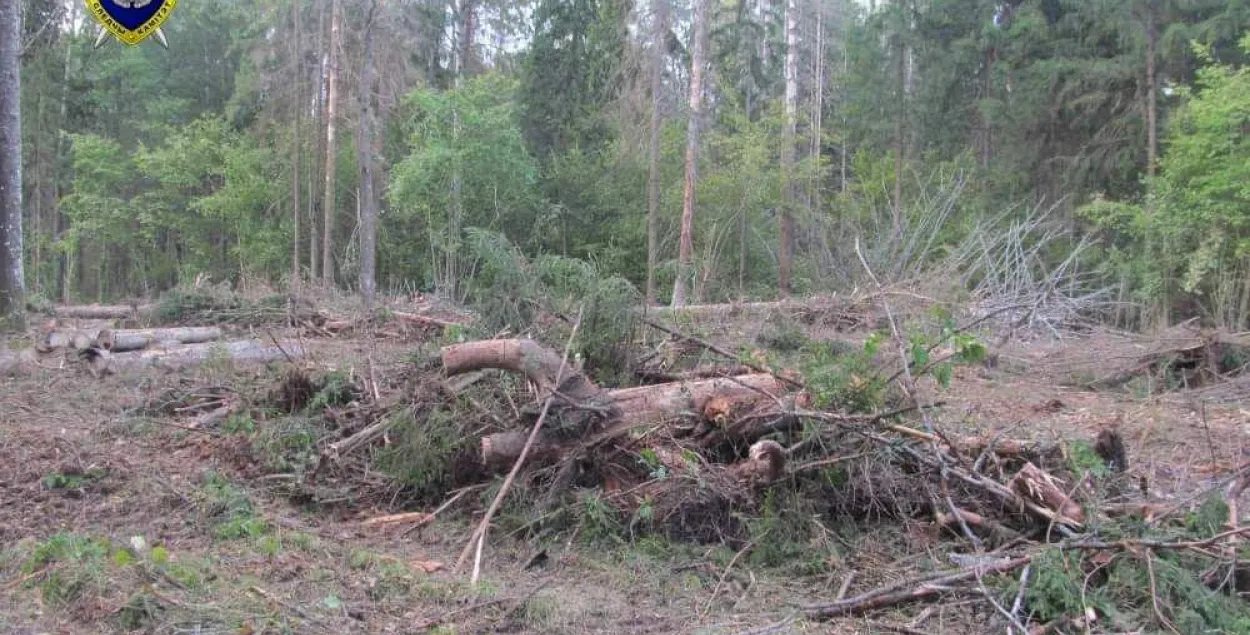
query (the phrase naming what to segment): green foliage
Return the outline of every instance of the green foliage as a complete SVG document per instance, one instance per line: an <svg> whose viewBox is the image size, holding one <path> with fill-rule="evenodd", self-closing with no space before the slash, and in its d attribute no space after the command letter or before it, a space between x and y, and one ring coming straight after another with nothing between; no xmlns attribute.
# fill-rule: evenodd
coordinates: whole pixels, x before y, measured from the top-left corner
<svg viewBox="0 0 1250 635"><path fill-rule="evenodd" d="M324 375L319 382L319 387L304 409L310 414L319 413L330 407L343 407L359 397L361 389L348 372L340 370L332 370Z"/></svg>
<svg viewBox="0 0 1250 635"><path fill-rule="evenodd" d="M813 406L819 408L835 407L850 412L871 412L879 410L883 406L887 387L883 378L878 376L878 368L873 361L883 338L888 339L886 335L874 334L867 338L862 349L848 353L827 343L813 343L805 349L803 375L813 393L814 401Z"/></svg>
<svg viewBox="0 0 1250 635"><path fill-rule="evenodd" d="M450 488L454 472L453 459L460 453L473 447L473 440L456 424L460 419L454 410L440 408L418 414L409 409L402 410L388 416L399 419L391 431L392 444L378 451L374 460L378 469L394 478L400 483L412 489L417 496L434 498L441 495Z"/></svg>
<svg viewBox="0 0 1250 635"><path fill-rule="evenodd" d="M485 330L492 331L508 328L519 331L534 325L539 314L550 312L573 319L581 309L581 325L571 356L581 356L585 372L604 383L620 383L628 378L630 358L629 344L637 327L637 307L642 298L632 284L622 278L603 274L590 262L550 254L530 261L502 235L479 230L469 230L470 248L480 260L479 274L468 289L468 301L483 317ZM560 346L567 338L567 333L544 333L552 346Z"/></svg>
<svg viewBox="0 0 1250 635"><path fill-rule="evenodd" d="M1213 64L1209 54L1200 49L1200 56L1209 64L1198 72L1194 90L1182 86L1178 94L1184 105L1175 111L1168 127L1159 176L1152 182L1153 194L1143 203L1096 199L1080 211L1103 231L1109 258L1125 278L1132 279L1138 297L1154 304L1167 316L1185 295L1199 298L1217 321L1237 328L1250 318L1250 307L1241 305L1250 258L1250 197L1243 185L1250 177L1250 146L1244 142L1244 123L1250 108L1250 69ZM1242 45L1250 52L1250 37Z"/></svg>
<svg viewBox="0 0 1250 635"><path fill-rule="evenodd" d="M23 575L31 575L41 571L45 571L37 585L43 602L53 607L62 608L75 602L88 593L100 593L107 587L111 553L116 549L108 539L59 532L36 546L21 567Z"/></svg>
<svg viewBox="0 0 1250 635"><path fill-rule="evenodd" d="M60 471L54 471L45 475L41 481L44 488L51 489L58 489L73 490L82 488L106 476L107 472L104 468L97 466L92 466L84 472L78 473L64 473Z"/></svg>
<svg viewBox="0 0 1250 635"><path fill-rule="evenodd" d="M248 494L241 488L215 472L204 473L200 486L197 490L195 498L203 516L214 523L213 532L218 539L231 540L243 538L257 538L269 532L269 526L264 520L258 517Z"/></svg>
<svg viewBox="0 0 1250 635"><path fill-rule="evenodd" d="M458 90L442 92L420 88L405 97L409 153L392 168L387 196L394 210L383 217L379 235L379 278L417 279L454 291L460 272L471 270L473 264L463 247L465 228L476 227L500 231L524 244L530 240L538 208L536 195L537 167L525 149L515 118L515 80L496 74L489 74L468 80Z"/></svg>
<svg viewBox="0 0 1250 635"><path fill-rule="evenodd" d="M267 471L274 473L301 473L315 463L319 455L316 446L323 433L321 429L312 420L297 416L292 416L269 420L252 439L252 449Z"/></svg>
<svg viewBox="0 0 1250 635"><path fill-rule="evenodd" d="M1156 603L1183 633L1238 633L1250 628L1250 619L1242 600L1204 586L1202 576L1210 564L1204 556L1187 551L1167 549L1114 552L1109 560L1095 560L1096 551L1049 548L1034 558L1025 600L1027 608L1037 622L1048 622L1066 616L1080 616L1088 606L1119 627L1132 629L1146 627L1162 629L1154 609ZM1157 530L1143 535L1142 528L1113 523L1103 528L1106 539L1133 538L1151 538L1169 540L1195 540L1210 535L1203 528L1178 536L1165 536ZM1002 597L1010 601L1018 591L1018 581L1013 580L1004 585Z"/></svg>
<svg viewBox="0 0 1250 635"><path fill-rule="evenodd" d="M759 516L746 518L745 521L753 546L746 560L756 566L779 567L792 571L797 575L810 575L823 572L828 554L813 544L811 533L813 526L808 515L807 506L792 492L773 487L765 493Z"/></svg>
<svg viewBox="0 0 1250 635"><path fill-rule="evenodd" d="M626 48L627 27L631 3L621 0L592 0L581 2L562 0L539 0L534 10L535 33L523 66L520 99L527 144L534 154L544 159L573 147L596 149L607 140L611 131L603 109L615 96L621 85L617 78Z"/></svg>
<svg viewBox="0 0 1250 635"><path fill-rule="evenodd" d="M1095 452L1093 445L1085 440L1073 440L1067 444L1067 455L1069 466L1073 473L1080 475L1088 473L1099 479L1104 478L1110 475L1110 469L1106 461Z"/></svg>

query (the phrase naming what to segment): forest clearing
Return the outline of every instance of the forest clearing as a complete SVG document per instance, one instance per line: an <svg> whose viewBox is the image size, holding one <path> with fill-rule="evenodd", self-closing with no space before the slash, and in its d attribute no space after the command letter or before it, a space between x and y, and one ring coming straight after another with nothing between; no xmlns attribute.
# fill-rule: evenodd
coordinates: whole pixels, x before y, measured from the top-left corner
<svg viewBox="0 0 1250 635"><path fill-rule="evenodd" d="M145 312L141 306L53 308L26 341L16 340L0 402L7 425L1 440L3 630L15 633L221 633L434 632L612 633L1141 632L1247 632L1250 428L1247 337L1186 324L1150 337L1071 325L1047 336L1032 317L947 315L921 294L899 290L775 303L708 305L650 311L614 352L623 365L593 373L585 343L612 331L593 306L572 315L537 310L526 333L482 333L473 313L425 297L395 298L370 315L349 301L295 302L281 296L250 300L194 288L167 296Z"/></svg>
<svg viewBox="0 0 1250 635"><path fill-rule="evenodd" d="M785 633L1250 634L1250 76L1250 2L1240 0L83 0L0 0L0 632L22 634L254 635L344 633L457 633L760 635Z"/></svg>

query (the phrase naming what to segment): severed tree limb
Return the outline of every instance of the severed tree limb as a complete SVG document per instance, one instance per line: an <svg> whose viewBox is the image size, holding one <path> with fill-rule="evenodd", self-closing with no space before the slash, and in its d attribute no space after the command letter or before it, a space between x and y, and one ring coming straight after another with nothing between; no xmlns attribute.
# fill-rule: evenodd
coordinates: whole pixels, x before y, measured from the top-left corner
<svg viewBox="0 0 1250 635"><path fill-rule="evenodd" d="M476 586L478 566L480 562L481 549L484 544L491 519L497 511L521 468L529 451L538 435L547 416L555 394L555 389L563 384L559 381L564 375L569 355L575 337L581 324L582 308L579 308L577 319L572 328L562 357L554 373L546 377L550 387L539 417L535 423L511 470L505 479L498 492L457 560L454 571L459 572L475 542L477 543L477 559L471 584ZM448 368L446 349L444 349L444 365ZM542 355L531 350L532 358ZM593 387L591 383L583 377L584 381ZM479 368L470 368L467 370L476 370ZM526 371L523 365L521 372Z"/></svg>
<svg viewBox="0 0 1250 635"><path fill-rule="evenodd" d="M735 406L746 407L763 404L772 395L782 394L783 386L770 375L759 374L727 379L715 379L696 382L665 384L605 391L606 402L615 413L604 429L591 435L596 443L625 434L640 426L660 423L702 412L704 406L714 399L723 398ZM483 464L497 469L514 461L527 441L527 432L519 430L511 430L484 436L481 442ZM543 461L558 457L578 446L583 441L576 439L539 439L531 449L531 460Z"/></svg>
<svg viewBox="0 0 1250 635"><path fill-rule="evenodd" d="M1027 565L1032 562L1032 556L1022 556L964 570L938 573L885 586L845 600L819 605L810 605L802 607L808 617L814 619L826 619L847 615L860 614L867 611L907 602L928 599L944 592L949 585L975 580L985 575L1005 573Z"/></svg>

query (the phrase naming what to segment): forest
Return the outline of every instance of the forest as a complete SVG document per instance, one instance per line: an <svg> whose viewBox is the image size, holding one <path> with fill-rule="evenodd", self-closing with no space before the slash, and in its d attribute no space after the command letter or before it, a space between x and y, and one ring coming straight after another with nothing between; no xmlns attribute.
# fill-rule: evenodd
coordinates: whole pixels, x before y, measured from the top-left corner
<svg viewBox="0 0 1250 635"><path fill-rule="evenodd" d="M92 0L0 0L0 631L18 633L272 634L393 633L916 634L1250 633L1250 0L151 0L173 9L157 34L128 46L97 24Z"/></svg>
<svg viewBox="0 0 1250 635"><path fill-rule="evenodd" d="M1250 307L1245 138L1247 95L1245 32L1250 10L1241 0L981 0L652 2L544 0L500 3L477 0L202 1L180 5L165 28L171 47L95 44L98 27L77 2L18 2L21 79L21 280L32 301L111 301L154 294L200 277L231 284L318 285L368 292L434 292L462 300L481 264L471 233L491 232L530 255L553 254L582 259L631 282L655 303L705 302L846 290L860 281L852 244L858 236L873 262L901 275L1022 218L1064 234L1037 256L1051 265L1075 257L1076 283L1107 298L1098 308L1128 326L1197 316L1222 325L1245 327ZM10 233L18 229L11 197L4 208Z"/></svg>

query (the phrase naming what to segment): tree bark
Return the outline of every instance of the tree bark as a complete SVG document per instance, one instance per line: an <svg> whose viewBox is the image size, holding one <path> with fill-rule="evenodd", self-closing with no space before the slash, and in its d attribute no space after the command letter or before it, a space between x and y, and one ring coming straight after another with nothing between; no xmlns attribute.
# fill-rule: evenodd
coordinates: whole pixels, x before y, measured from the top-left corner
<svg viewBox="0 0 1250 635"><path fill-rule="evenodd" d="M475 0L462 0L460 10L461 25L460 50L460 60L459 64L461 73L466 76L472 76L476 70L476 65L473 53L473 45L476 28L475 19Z"/></svg>
<svg viewBox="0 0 1250 635"><path fill-rule="evenodd" d="M322 249L321 265L323 282L327 287L335 285L335 268L333 260L333 239L336 210L337 123L338 113L338 91L341 39L341 13L340 0L332 0L331 13L331 28L329 46L328 82L326 124L325 187L323 210Z"/></svg>
<svg viewBox="0 0 1250 635"><path fill-rule="evenodd" d="M797 0L788 0L785 17L787 50L785 64L785 122L781 152L781 164L783 183L783 199L780 217L779 280L779 292L782 298L789 297L791 282L793 231L793 208L796 202L795 181L797 110L798 81Z"/></svg>
<svg viewBox="0 0 1250 635"><path fill-rule="evenodd" d="M1146 34L1146 96L1147 142L1147 157L1146 172L1149 177L1153 177L1156 171L1157 157L1157 77L1156 73L1157 25L1157 3L1152 0L1147 3L1145 28Z"/></svg>
<svg viewBox="0 0 1250 635"><path fill-rule="evenodd" d="M37 346L42 352L60 349L82 349L96 346L116 352L140 350L158 345L171 343L184 344L198 344L220 340L224 333L219 327L181 327L177 328L136 329L56 329L45 334Z"/></svg>
<svg viewBox="0 0 1250 635"><path fill-rule="evenodd" d="M647 264L645 294L646 307L652 306L656 300L655 277L655 269L658 257L658 233L660 194L660 135L661 125L660 108L662 85L662 67L664 56L665 37L667 30L667 0L652 0L652 48L650 62L651 113L649 144L648 204L647 223Z"/></svg>
<svg viewBox="0 0 1250 635"><path fill-rule="evenodd" d="M708 0L695 0L693 23L693 49L689 93L689 118L685 159L685 171L683 205L679 245L678 273L675 280L671 305L682 306L686 303L687 288L693 267L693 249L692 234L698 172L698 149L702 111L703 75L706 53Z"/></svg>
<svg viewBox="0 0 1250 635"><path fill-rule="evenodd" d="M812 96L812 122L810 155L813 166L811 188L812 211L819 217L822 209L822 172L820 168L820 161L822 150L823 97L825 82L824 57L825 53L824 12L819 3L815 6L816 14L816 35L814 69L813 68L814 84Z"/></svg>
<svg viewBox="0 0 1250 635"><path fill-rule="evenodd" d="M22 171L20 97L20 71L21 9L19 0L0 0L0 327L24 328L25 296L23 264L22 205Z"/></svg>
<svg viewBox="0 0 1250 635"><path fill-rule="evenodd" d="M376 161L374 155L375 112L373 96L374 85L373 53L375 29L375 13L378 1L370 3L364 34L364 51L360 76L359 97L360 124L357 139L357 153L360 176L361 218L359 287L366 309L372 309L375 300L376 282L375 276L376 258L376 222L378 214L378 203L375 188Z"/></svg>
<svg viewBox="0 0 1250 635"><path fill-rule="evenodd" d="M300 9L302 0L292 0L292 17L294 36L291 48L294 86L292 104L294 113L294 123L292 149L292 193L293 197L292 218L293 225L292 240L292 266L290 287L293 294L299 294L301 286L301 273L300 242L302 238L300 227L301 210L300 205L301 196L300 187L301 123L303 105L302 82L302 61L301 20Z"/></svg>
<svg viewBox="0 0 1250 635"><path fill-rule="evenodd" d="M185 347L171 350L145 350L115 354L107 357L107 369L114 370L149 368L176 369L200 365L212 359L221 359L233 362L268 362L286 359L302 359L307 353L299 342L287 341L274 345L261 340L243 340L231 342L215 342L189 345Z"/></svg>
<svg viewBox="0 0 1250 635"><path fill-rule="evenodd" d="M61 210L62 190L61 157L63 150L63 140L67 137L68 119L68 91L74 46L67 42L63 68L57 138L55 149L53 177L54 183L53 189L55 214L55 239L59 241L67 228L68 220ZM62 253L57 256L57 282L59 289L57 296L68 303L71 296L69 254ZM77 19L77 3L69 3L69 17L71 24Z"/></svg>
<svg viewBox="0 0 1250 635"><path fill-rule="evenodd" d="M905 139L906 127L907 70L905 36L907 28L906 11L906 0L896 0L897 5L896 30L895 34L896 44L894 53L896 68L896 106L894 148L894 160L895 168L892 213L894 240L901 240L903 217L902 190L906 143Z"/></svg>
<svg viewBox="0 0 1250 635"><path fill-rule="evenodd" d="M779 380L765 373L690 382L679 382L606 391L606 401L617 413L602 431L578 438L541 438L532 449L528 460L537 463L561 456L571 448L590 441L599 442L626 434L644 424L658 424L690 417L692 413L702 413L707 402L721 398L734 409L746 409L773 403L774 398L784 393L784 387ZM496 469L509 467L516 460L528 436L528 429L516 429L484 436L481 442L482 458L485 465Z"/></svg>
<svg viewBox="0 0 1250 635"><path fill-rule="evenodd" d="M316 121L312 128L318 131L313 163L307 180L309 189L309 214L308 218L309 240L309 276L311 281L317 281L320 275L319 256L321 249L317 224L318 208L315 202L318 198L312 192L317 175L325 176L322 171L329 164L325 162L326 150L326 137L324 133L326 122L326 97L328 62L326 46L326 10L327 0L319 0L319 11L317 37L317 71L315 85Z"/></svg>
<svg viewBox="0 0 1250 635"><path fill-rule="evenodd" d="M149 304L136 306L120 305L81 305L59 306L54 309L54 315L58 317L78 319L123 319L149 317L156 313L158 307Z"/></svg>

